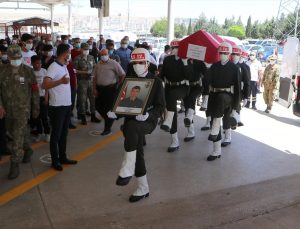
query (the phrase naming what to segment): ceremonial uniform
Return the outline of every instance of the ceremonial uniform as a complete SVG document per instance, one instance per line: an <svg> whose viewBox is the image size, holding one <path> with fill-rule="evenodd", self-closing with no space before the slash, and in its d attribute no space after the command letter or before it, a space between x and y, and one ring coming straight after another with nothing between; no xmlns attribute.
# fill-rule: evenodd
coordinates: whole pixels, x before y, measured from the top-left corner
<svg viewBox="0 0 300 229"><path fill-rule="evenodd" d="M28 132L28 120L30 117L30 113L32 112L33 117L37 117L39 113L39 93L36 78L32 69L24 64L19 64L22 62L21 57L21 51L20 47L16 45L13 45L8 48L8 57L15 58L18 60L11 60L11 64L1 67L0 72L0 108L3 107L6 113L5 118L5 124L8 135L10 139L8 146L12 154L11 157L11 163L10 172L8 178L11 179L18 177L19 173L19 164L23 159L23 162L29 162L33 152L30 147L28 140L25 140ZM23 148L25 152L23 155Z"/></svg>
<svg viewBox="0 0 300 229"><path fill-rule="evenodd" d="M203 61L195 60L189 60L188 66L191 68L191 76L189 80L189 91L188 95L184 98L185 114L185 116L184 123L188 130L188 134L186 138L183 140L188 141L194 139L195 133L194 128L193 119L195 112L196 101L198 96L202 93L203 89L202 81L207 70L206 66Z"/></svg>
<svg viewBox="0 0 300 229"><path fill-rule="evenodd" d="M168 152L173 152L179 149L179 143L177 131L177 100L182 100L187 96L189 92L189 88L188 84L191 73L190 68L187 64L187 60L180 59L177 55L179 45L179 41L172 41L171 45L173 49L173 55L167 56L164 60L161 72L161 77L165 82L165 93L167 113L164 121L160 128L170 133L172 138L172 142L169 148L168 147Z"/></svg>
<svg viewBox="0 0 300 229"><path fill-rule="evenodd" d="M240 71L238 67L233 63L229 61L229 55L232 51L232 48L230 44L226 42L222 42L219 48L221 61L218 62L212 65L208 72L207 77L209 84L209 88L208 111L212 118L212 129L208 139L214 142L214 150L212 154L206 160L211 161L221 157L221 120L223 117L223 129L226 130L237 124L237 121L230 116L239 108L241 90L240 89Z"/></svg>

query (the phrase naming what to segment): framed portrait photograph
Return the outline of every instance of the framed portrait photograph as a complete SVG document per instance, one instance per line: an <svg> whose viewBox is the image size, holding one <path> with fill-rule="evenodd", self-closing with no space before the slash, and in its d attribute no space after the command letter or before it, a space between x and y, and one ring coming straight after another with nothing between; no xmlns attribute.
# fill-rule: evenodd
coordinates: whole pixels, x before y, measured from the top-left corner
<svg viewBox="0 0 300 229"><path fill-rule="evenodd" d="M154 83L154 79L129 78L125 78L118 96L115 103L112 111L116 113L116 114L129 115L136 115L143 114L147 104L148 99Z"/></svg>

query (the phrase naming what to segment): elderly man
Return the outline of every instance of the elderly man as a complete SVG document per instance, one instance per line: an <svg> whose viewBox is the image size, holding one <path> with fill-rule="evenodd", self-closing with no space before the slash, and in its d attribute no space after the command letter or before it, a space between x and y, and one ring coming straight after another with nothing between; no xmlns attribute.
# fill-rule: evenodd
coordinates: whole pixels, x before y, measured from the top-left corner
<svg viewBox="0 0 300 229"><path fill-rule="evenodd" d="M124 71L119 63L113 60L109 59L108 49L102 49L100 52L100 62L96 66L92 74L94 78L93 79L93 92L96 98L96 109L104 119L105 122L104 127L104 131L100 134L103 136L111 134L111 128L113 123L113 119L108 118L107 113L110 109L111 110L114 102L115 96L117 92L119 84L122 82L125 76L125 72Z"/></svg>
<svg viewBox="0 0 300 229"><path fill-rule="evenodd" d="M123 39L121 41L121 46L118 50L117 48L116 54L120 57L121 65L126 74L128 70L128 66L131 60L131 51L128 47L128 43L127 40Z"/></svg>

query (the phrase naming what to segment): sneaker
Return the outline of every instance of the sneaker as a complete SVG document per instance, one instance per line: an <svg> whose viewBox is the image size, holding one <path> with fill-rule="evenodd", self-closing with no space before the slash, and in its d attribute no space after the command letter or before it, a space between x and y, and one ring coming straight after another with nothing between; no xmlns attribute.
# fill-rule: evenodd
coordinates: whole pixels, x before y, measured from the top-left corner
<svg viewBox="0 0 300 229"><path fill-rule="evenodd" d="M106 136L111 134L112 133L111 130L104 130L101 134L102 136Z"/></svg>

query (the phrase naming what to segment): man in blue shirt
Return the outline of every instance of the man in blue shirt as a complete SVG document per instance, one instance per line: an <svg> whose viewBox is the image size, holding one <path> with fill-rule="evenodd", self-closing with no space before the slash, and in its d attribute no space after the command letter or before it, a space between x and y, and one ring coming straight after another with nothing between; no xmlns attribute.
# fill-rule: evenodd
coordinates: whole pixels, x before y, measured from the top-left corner
<svg viewBox="0 0 300 229"><path fill-rule="evenodd" d="M127 73L129 62L130 64L131 58L131 51L128 47L128 44L126 40L122 39L121 42L121 46L118 50L117 48L116 54L120 57L121 65L126 74Z"/></svg>

